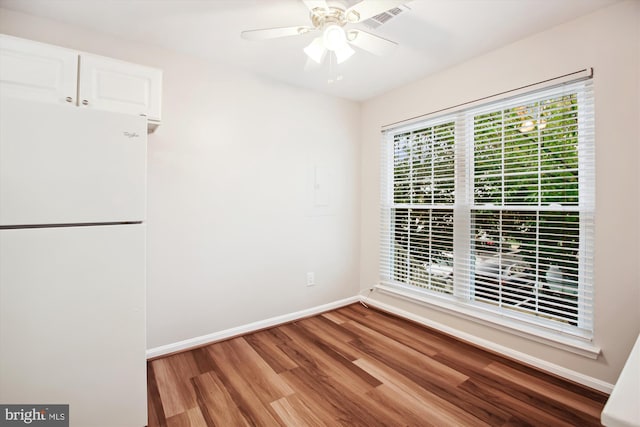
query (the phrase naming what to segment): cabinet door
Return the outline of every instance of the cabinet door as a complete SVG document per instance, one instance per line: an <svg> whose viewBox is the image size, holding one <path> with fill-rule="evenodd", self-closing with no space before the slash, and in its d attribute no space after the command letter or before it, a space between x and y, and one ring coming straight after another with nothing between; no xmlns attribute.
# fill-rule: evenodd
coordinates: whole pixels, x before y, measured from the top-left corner
<svg viewBox="0 0 640 427"><path fill-rule="evenodd" d="M94 55L80 54L79 105L91 108L146 116L151 120L160 121L162 71L157 69Z"/></svg>
<svg viewBox="0 0 640 427"><path fill-rule="evenodd" d="M57 103L68 103L72 105L76 104L78 56L76 51L0 34L0 94L4 96L17 97L32 100Z"/></svg>

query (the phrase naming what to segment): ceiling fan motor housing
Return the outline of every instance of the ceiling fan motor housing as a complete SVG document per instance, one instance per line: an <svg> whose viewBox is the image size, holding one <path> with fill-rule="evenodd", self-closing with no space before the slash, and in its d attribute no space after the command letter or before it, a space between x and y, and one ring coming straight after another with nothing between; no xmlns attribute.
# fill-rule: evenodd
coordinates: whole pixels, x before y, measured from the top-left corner
<svg viewBox="0 0 640 427"><path fill-rule="evenodd" d="M317 8L312 10L310 14L310 18L315 28L322 30L327 26L331 24L334 24L342 27L347 24L347 20L345 14L345 10L338 7L331 6L326 9L322 8Z"/></svg>

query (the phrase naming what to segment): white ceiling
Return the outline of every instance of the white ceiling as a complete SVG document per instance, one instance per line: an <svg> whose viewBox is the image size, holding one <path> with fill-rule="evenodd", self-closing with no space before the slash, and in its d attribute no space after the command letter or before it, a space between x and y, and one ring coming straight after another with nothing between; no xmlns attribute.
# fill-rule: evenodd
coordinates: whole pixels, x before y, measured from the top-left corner
<svg viewBox="0 0 640 427"><path fill-rule="evenodd" d="M363 100L533 34L614 3L619 0L414 0L407 3L409 9L373 31L357 26L400 44L390 55L380 57L358 50L352 58L330 70L327 60L323 67L305 71L306 57L302 50L314 38L313 34L257 42L240 39L241 30L309 24L309 11L300 0L0 0L1 7L44 17L110 34L126 40L162 47L237 67L290 84L353 100ZM342 75L342 80L328 83L329 79ZM355 0L342 0L346 4L354 4Z"/></svg>

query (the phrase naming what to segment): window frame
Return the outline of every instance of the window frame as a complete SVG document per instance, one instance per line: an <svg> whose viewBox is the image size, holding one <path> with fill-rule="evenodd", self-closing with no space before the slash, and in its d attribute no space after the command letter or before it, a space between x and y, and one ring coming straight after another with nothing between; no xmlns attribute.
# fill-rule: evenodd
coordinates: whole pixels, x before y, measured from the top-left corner
<svg viewBox="0 0 640 427"><path fill-rule="evenodd" d="M593 305L584 305L584 288L593 296L593 251L595 184L592 79L579 79L513 96L491 101L414 121L410 125L392 127L383 131L381 158L381 225L380 290L415 301L419 301L438 309L488 324L504 330L580 354L595 358L600 350L593 343ZM474 189L474 117L484 111L494 111L516 102L524 104L528 100L564 93L577 93L579 201L574 210L579 213L579 286L577 307L578 321L576 326L568 325L508 309L496 309L473 300L473 286L471 261L473 240L471 236L473 210L483 209L481 205L475 205L473 199ZM394 175L393 140L395 135L434 126L453 120L455 129L455 189L453 239L453 293L445 295L416 287L407 283L400 283L390 280L394 233L392 227L392 214L394 206L393 179ZM514 206L503 206L495 210L513 210ZM537 212L550 209L539 204ZM588 120L590 127L585 132L585 124ZM532 210L527 205L523 211ZM591 314L586 317L581 314L587 312Z"/></svg>

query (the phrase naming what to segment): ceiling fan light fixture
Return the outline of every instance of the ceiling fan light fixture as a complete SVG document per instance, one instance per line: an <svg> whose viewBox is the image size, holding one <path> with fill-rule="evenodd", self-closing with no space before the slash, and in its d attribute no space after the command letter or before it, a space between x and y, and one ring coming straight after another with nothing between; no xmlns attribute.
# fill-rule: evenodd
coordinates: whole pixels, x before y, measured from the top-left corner
<svg viewBox="0 0 640 427"><path fill-rule="evenodd" d="M332 51L335 51L342 48L347 45L347 41L346 36L344 29L340 26L336 24L329 24L324 28L323 33L323 40L325 48Z"/></svg>
<svg viewBox="0 0 640 427"><path fill-rule="evenodd" d="M326 52L322 37L316 37L308 46L304 48L304 52L310 59L319 64L323 62Z"/></svg>

